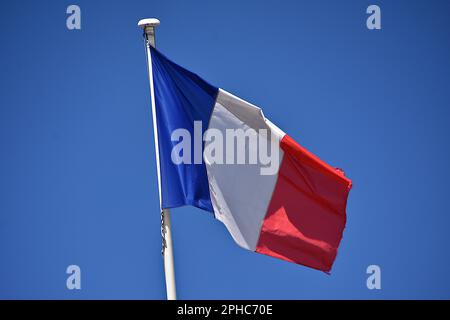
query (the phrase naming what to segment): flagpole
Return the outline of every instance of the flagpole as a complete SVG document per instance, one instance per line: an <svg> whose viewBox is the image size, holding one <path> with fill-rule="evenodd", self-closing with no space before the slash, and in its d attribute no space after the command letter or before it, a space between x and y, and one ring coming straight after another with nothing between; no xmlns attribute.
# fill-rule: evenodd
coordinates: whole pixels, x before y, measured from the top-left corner
<svg viewBox="0 0 450 320"><path fill-rule="evenodd" d="M147 66L150 85L150 90L152 113L154 136L158 184L159 196L159 201L161 213L162 252L164 260L164 266L166 286L167 298L169 300L176 300L176 291L174 267L173 250L172 236L170 218L170 213L168 209L162 209L161 182L160 167L159 150L155 103L151 54L150 47L151 46L155 47L155 29L161 22L157 19L151 18L149 19L143 19L138 22L138 26L142 27L144 31L146 53L147 59Z"/></svg>

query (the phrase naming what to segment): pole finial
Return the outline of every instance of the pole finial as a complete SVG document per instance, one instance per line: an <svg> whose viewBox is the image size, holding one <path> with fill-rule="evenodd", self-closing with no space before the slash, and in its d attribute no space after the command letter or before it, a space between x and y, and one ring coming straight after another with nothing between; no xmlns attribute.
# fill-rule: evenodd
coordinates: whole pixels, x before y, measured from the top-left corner
<svg viewBox="0 0 450 320"><path fill-rule="evenodd" d="M143 28L145 36L147 43L153 47L155 47L155 29L160 23L159 19L153 18L147 18L139 21L138 24L139 27Z"/></svg>
<svg viewBox="0 0 450 320"><path fill-rule="evenodd" d="M150 27L155 27L159 25L160 25L160 21L158 19L154 18L145 18L147 19L142 19L138 22L138 26L143 28Z"/></svg>

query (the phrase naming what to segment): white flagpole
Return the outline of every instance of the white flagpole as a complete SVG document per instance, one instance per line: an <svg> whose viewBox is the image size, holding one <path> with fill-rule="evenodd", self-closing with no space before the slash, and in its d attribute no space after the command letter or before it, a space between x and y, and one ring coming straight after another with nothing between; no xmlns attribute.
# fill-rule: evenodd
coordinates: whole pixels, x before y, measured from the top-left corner
<svg viewBox="0 0 450 320"><path fill-rule="evenodd" d="M160 164L158 137L154 91L152 65L150 46L155 47L155 27L161 23L158 19L151 18L138 21L138 25L144 29L146 53L147 57L147 63L150 86L151 103L154 135L154 139L157 171L160 207L161 211L161 224L162 246L162 252L164 259L164 267L166 284L167 300L176 300L176 291L174 267L173 252L173 248L170 219L170 213L168 209L162 209Z"/></svg>

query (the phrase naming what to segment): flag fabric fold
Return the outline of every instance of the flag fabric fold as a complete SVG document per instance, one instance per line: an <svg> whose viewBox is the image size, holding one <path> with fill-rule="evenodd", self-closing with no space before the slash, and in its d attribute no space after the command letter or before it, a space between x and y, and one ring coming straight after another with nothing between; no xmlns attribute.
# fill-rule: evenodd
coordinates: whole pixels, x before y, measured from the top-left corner
<svg viewBox="0 0 450 320"><path fill-rule="evenodd" d="M195 74L175 64L154 48L151 48L153 79L160 159L162 208L169 208L191 205L213 213L226 227L237 244L246 249L327 272L331 270L345 228L347 199L352 183L340 169L333 168L305 149L266 118L260 108L208 83ZM240 149L238 143L228 148L230 133L246 133ZM261 150L267 150L275 164L268 165L267 159L261 157L248 161L254 155L261 155ZM181 143L188 147L175 156L187 160L180 163L174 159L174 153ZM244 150L246 155L239 154L239 150ZM184 142L189 135L192 139ZM227 138L221 143L220 137Z"/></svg>

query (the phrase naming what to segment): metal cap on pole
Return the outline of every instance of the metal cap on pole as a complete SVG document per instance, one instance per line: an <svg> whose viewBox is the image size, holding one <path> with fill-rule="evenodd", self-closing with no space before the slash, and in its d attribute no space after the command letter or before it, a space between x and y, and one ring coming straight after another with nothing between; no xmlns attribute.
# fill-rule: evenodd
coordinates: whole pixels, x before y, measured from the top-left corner
<svg viewBox="0 0 450 320"><path fill-rule="evenodd" d="M169 300L176 300L176 290L174 269L173 250L172 238L171 234L170 211L167 209L162 209L161 194L161 183L159 151L158 136L154 91L152 65L150 46L155 47L155 29L160 23L159 19L151 18L139 20L138 26L143 28L146 42L145 49L146 47L148 73L149 77L153 124L156 161L158 180L159 197L161 212L161 224L162 246L162 252L164 260L164 267L166 284L167 298Z"/></svg>
<svg viewBox="0 0 450 320"><path fill-rule="evenodd" d="M159 24L160 26L160 22L158 19L154 18L147 18L139 21L138 24L139 27L143 28L149 42L150 42L151 46L155 47L155 29Z"/></svg>

